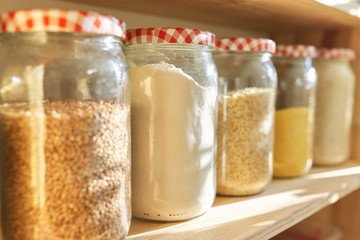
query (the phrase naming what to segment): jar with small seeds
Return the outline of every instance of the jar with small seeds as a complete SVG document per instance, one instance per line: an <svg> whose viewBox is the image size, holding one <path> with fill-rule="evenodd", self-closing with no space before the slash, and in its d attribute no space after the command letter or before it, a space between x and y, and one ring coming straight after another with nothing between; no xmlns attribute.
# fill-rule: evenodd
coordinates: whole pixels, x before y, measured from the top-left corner
<svg viewBox="0 0 360 240"><path fill-rule="evenodd" d="M213 204L216 192L215 179L216 121L217 85L217 71L211 55L214 47L214 35L207 31L197 29L181 28L143 28L126 30L125 53L129 67L131 86L131 95L132 151L132 194L133 216L143 219L159 221L176 221L189 219L205 213Z"/></svg>
<svg viewBox="0 0 360 240"><path fill-rule="evenodd" d="M273 122L275 103L275 96L277 80L276 72L271 59L276 47L275 42L269 39L236 37L218 39L216 43L217 49L213 56L219 72L219 88L217 134L217 193L221 195L228 195L235 196L256 194L264 190L271 180L272 176Z"/></svg>
<svg viewBox="0 0 360 240"><path fill-rule="evenodd" d="M130 98L127 66L122 50L122 41L126 23L113 17L92 12L55 9L29 9L4 13L0 15L0 106L1 220L2 240L46 240L50 239L83 240L115 240L124 239L128 231L131 217L130 188Z"/></svg>
<svg viewBox="0 0 360 240"><path fill-rule="evenodd" d="M277 101L276 103L275 126L274 157L274 177L297 177L308 173L311 168L313 161L313 139L314 119L315 97L316 80L317 78L315 70L312 65L312 59L316 54L316 50L314 46L297 44L289 45L278 45L276 53L273 59L278 75Z"/></svg>
<svg viewBox="0 0 360 240"><path fill-rule="evenodd" d="M350 156L351 140L351 131L355 89L355 75L351 67L350 63L355 57L355 53L353 50L344 48L322 48L317 50L317 56L314 60L314 66L318 74L318 83L316 100L317 104L315 118L314 163L320 165L331 165L343 163L348 160Z"/></svg>

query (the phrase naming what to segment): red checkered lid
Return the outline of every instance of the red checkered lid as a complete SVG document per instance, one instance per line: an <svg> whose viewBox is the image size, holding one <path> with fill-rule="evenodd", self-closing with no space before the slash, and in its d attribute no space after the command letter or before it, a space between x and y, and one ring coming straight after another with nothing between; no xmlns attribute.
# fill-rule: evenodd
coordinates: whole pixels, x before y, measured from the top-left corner
<svg viewBox="0 0 360 240"><path fill-rule="evenodd" d="M112 16L99 14L100 13L85 11L68 10L58 9L28 9L26 10L21 10L4 13L0 15L0 25L1 27L0 32L34 32L38 31L55 32L82 32L114 35L123 38L126 27L125 22Z"/></svg>
<svg viewBox="0 0 360 240"><path fill-rule="evenodd" d="M293 44L291 45L278 45L276 51L275 56L290 57L301 57L299 58L306 57L310 57L312 58L316 56L316 49L315 47L310 45Z"/></svg>
<svg viewBox="0 0 360 240"><path fill-rule="evenodd" d="M353 60L355 57L355 53L352 49L340 48L333 48L329 49L325 48L320 48L322 49L317 49L317 57L320 58L335 60Z"/></svg>
<svg viewBox="0 0 360 240"><path fill-rule="evenodd" d="M276 45L274 41L269 39L258 38L242 37L232 37L228 38L223 38L217 39L216 44L217 50L226 51L251 51L266 52L275 53Z"/></svg>
<svg viewBox="0 0 360 240"><path fill-rule="evenodd" d="M164 27L160 28L146 28L130 29L126 31L125 44L136 44L153 43L176 44L192 44L203 45L214 46L215 40L215 36L213 33L206 31L197 29L183 28L177 28Z"/></svg>

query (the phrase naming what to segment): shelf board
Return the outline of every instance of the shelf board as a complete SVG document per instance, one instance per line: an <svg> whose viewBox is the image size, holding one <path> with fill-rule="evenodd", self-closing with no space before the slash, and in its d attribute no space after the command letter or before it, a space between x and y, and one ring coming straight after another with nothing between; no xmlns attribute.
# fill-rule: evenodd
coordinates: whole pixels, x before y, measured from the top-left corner
<svg viewBox="0 0 360 240"><path fill-rule="evenodd" d="M188 221L168 223L150 222L145 222L133 219L127 240L142 239L164 240L211 239L268 239L285 230L308 217L319 210L331 204L360 187L360 164L353 162L349 162L343 165L334 167L314 167L308 175L297 178L274 180L268 188L263 193L248 197L217 197L213 207L208 212L201 216Z"/></svg>
<svg viewBox="0 0 360 240"><path fill-rule="evenodd" d="M170 1L166 0L119 0L115 1L93 0L87 0L86 4L114 9L138 12L166 17L183 19L210 23L215 24L252 29L278 31L291 30L295 28L298 30L307 30L311 29L316 30L354 28L360 28L360 19L345 12L320 3L313 0L305 0L287 1L261 0L253 0L249 1L243 0L174 0ZM65 1L79 3L84 3L84 0L61 0Z"/></svg>

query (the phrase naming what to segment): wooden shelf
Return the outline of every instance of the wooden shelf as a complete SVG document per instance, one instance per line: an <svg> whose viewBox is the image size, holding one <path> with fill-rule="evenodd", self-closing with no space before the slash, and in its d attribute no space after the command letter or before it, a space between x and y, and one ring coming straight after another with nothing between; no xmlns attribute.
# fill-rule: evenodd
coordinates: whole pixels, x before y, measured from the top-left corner
<svg viewBox="0 0 360 240"><path fill-rule="evenodd" d="M171 223L144 222L136 220L132 221L130 232L126 239L154 239L168 240L203 239L229 239L268 239L285 230L308 217L319 210L335 202L346 195L360 187L360 164L352 162L336 167L315 167L310 174L299 178L274 180L267 190L260 194L249 197L217 197L214 205L206 214L188 221Z"/></svg>
<svg viewBox="0 0 360 240"><path fill-rule="evenodd" d="M359 187L360 183L360 164L349 163L345 165L332 168L314 168L310 174L301 178L282 180L275 180L269 188L261 194L246 198L232 198L218 197L213 207L210 211L202 216L186 222L172 223L156 223L133 221L127 239L159 239L163 240L204 239L214 240L221 239L267 239L285 230L326 206L331 205L323 211L326 220L340 226L344 231L344 239L357 240L360 234L360 229L357 224L360 220L360 189L336 204L331 204ZM319 47L336 47L353 49L358 57L352 64L358 83L360 79L360 19L347 13L311 0L282 1L278 0L140 0L115 0L111 1L97 0L57 0L64 2L80 3L128 12L142 13L175 19L181 19L199 23L205 23L247 30L258 30L272 39L278 44L309 44ZM360 84L356 84L352 132L352 145L351 156L360 163ZM149 27L149 23L144 22L143 27ZM165 18L162 26L168 26ZM117 16L121 18L121 11Z"/></svg>
<svg viewBox="0 0 360 240"><path fill-rule="evenodd" d="M170 1L166 0L119 0L115 1L93 0L87 0L86 4L121 10L131 11L144 13L167 17L183 19L236 27L251 29L278 31L290 30L295 28L298 30L336 29L353 28L360 28L360 19L340 10L324 5L313 0L307 0L285 1L255 0L248 1L242 0L174 0ZM84 3L84 0L62 0L70 2Z"/></svg>
<svg viewBox="0 0 360 240"><path fill-rule="evenodd" d="M360 189L336 204L331 204L360 187L360 105L360 84L357 83L352 135L352 155L359 163L348 163L341 166L326 168L313 168L311 173L301 178L274 180L267 190L260 194L250 197L217 197L213 207L204 215L186 222L166 223L144 222L133 220L127 240L134 239L172 240L201 239L215 240L222 239L230 240L235 239L267 239L285 230L327 206L322 217L343 228L344 239L358 240L360 233L360 229L358 225L360 221ZM272 0L114 0L56 0L60 5L66 2L103 7L113 10L140 13L205 23L242 29L260 30L278 43L298 43L329 47L346 47L354 49L358 57L352 64L359 83L360 79L360 19L344 12L319 3L314 0L295 0L290 1ZM56 1L39 0L35 1L23 1L17 0L4 3L6 9L37 7L56 7ZM145 21L143 27L150 26ZM166 19L162 25L167 26Z"/></svg>

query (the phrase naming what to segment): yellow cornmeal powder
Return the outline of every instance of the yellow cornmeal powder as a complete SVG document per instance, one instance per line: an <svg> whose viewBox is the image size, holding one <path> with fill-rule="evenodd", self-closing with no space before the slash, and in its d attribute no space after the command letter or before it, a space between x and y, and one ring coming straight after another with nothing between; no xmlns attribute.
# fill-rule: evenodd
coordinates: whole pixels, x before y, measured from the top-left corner
<svg viewBox="0 0 360 240"><path fill-rule="evenodd" d="M274 153L274 177L295 177L307 173L311 167L312 163L313 124L313 110L305 107L295 107L293 108L289 108L276 111L275 118L275 130Z"/></svg>

